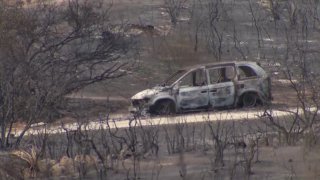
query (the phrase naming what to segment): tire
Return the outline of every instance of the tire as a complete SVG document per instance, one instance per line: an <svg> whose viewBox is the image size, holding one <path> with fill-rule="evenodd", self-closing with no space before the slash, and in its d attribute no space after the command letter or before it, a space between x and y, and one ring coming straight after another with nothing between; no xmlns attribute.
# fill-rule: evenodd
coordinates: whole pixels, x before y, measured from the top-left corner
<svg viewBox="0 0 320 180"><path fill-rule="evenodd" d="M152 114L161 115L169 115L174 114L176 113L175 106L174 102L170 100L161 100L157 102L156 103L153 107L151 112Z"/></svg>
<svg viewBox="0 0 320 180"><path fill-rule="evenodd" d="M246 108L248 108L256 106L259 98L258 98L257 94L253 93L245 93L242 98L242 106Z"/></svg>

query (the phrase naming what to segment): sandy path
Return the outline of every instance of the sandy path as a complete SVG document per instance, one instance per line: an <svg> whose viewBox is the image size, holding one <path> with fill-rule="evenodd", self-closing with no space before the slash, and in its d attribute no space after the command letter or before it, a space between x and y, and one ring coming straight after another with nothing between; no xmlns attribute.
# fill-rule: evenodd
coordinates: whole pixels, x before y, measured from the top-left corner
<svg viewBox="0 0 320 180"><path fill-rule="evenodd" d="M204 113L191 114L187 114L171 117L153 117L133 120L132 116L121 114L117 114L110 116L108 122L105 118L97 119L93 120L86 124L81 126L82 129L93 130L98 130L102 128L127 128L131 126L149 126L166 125L182 123L197 123L211 121L217 121L221 120L226 121L252 120L254 120L262 116L264 112L263 110L244 110L238 111L224 111ZM26 133L26 135L33 135L45 133L51 134L64 133L67 131L65 130L72 131L79 129L79 124L75 122L71 122L61 125L51 125L42 123L34 125ZM272 115L279 118L290 115L289 111L295 112L296 110L294 107L285 111L276 110L272 111ZM17 135L22 131L17 129L13 134Z"/></svg>

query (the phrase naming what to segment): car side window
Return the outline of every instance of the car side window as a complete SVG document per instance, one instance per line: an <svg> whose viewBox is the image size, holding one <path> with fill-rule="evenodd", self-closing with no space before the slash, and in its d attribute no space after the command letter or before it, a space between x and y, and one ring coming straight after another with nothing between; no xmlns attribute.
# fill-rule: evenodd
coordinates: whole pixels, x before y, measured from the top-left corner
<svg viewBox="0 0 320 180"><path fill-rule="evenodd" d="M180 83L180 87L189 87L198 86L202 86L207 84L206 81L205 71L203 69L200 69L193 71L188 74L183 78L181 79Z"/></svg>
<svg viewBox="0 0 320 180"><path fill-rule="evenodd" d="M234 68L231 66L227 66L225 67L213 68L208 70L210 79L210 84L214 84L218 83L227 82L231 81L233 78L235 73L234 72Z"/></svg>
<svg viewBox="0 0 320 180"><path fill-rule="evenodd" d="M248 66L239 66L238 69L238 74L239 72L238 76L239 80L247 79L252 78L258 77L257 76L256 72L250 67Z"/></svg>

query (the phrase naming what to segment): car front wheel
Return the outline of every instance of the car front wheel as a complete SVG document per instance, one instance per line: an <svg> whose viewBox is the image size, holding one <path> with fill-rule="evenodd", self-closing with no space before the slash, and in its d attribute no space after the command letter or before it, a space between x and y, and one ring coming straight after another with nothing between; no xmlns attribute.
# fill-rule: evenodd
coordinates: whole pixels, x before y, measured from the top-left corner
<svg viewBox="0 0 320 180"><path fill-rule="evenodd" d="M151 111L152 114L161 115L167 115L174 114L176 112L175 107L175 103L170 100L161 100L157 102L156 103L152 108Z"/></svg>

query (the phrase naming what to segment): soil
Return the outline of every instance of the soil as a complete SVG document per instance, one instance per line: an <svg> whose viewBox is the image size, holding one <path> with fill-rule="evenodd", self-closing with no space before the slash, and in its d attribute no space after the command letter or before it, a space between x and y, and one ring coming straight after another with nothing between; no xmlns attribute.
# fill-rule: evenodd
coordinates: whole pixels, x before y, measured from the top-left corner
<svg viewBox="0 0 320 180"><path fill-rule="evenodd" d="M212 165L213 155L209 153L199 152L187 152L182 154L171 155L164 158L160 158L157 160L141 160L140 168L143 174L138 176L142 179L152 179L169 180L173 180L182 178L181 171L184 167L185 171L185 174L183 178L188 179L230 179L233 170L235 172L234 179L246 179L247 174L239 173L243 170L245 162L234 165L235 157L231 152L226 152L226 159L224 167L215 167ZM319 170L320 157L318 156L316 151L308 152L304 151L303 147L297 146L291 147L261 147L259 154L259 159L254 159L252 163L252 174L250 174L250 179L269 179L273 180L294 179L300 179L311 180L319 178ZM113 174L111 179L122 179L121 173ZM126 160L127 167L126 168L129 169L130 160ZM119 172L125 172L124 168ZM157 173L159 174L157 178Z"/></svg>

